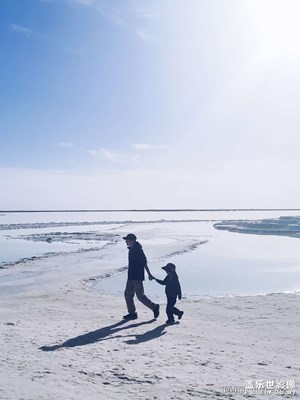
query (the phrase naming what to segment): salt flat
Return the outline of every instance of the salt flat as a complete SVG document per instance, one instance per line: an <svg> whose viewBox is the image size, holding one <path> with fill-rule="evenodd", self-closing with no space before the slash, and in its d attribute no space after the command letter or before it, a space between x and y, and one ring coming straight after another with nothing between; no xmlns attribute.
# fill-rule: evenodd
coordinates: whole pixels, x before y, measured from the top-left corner
<svg viewBox="0 0 300 400"><path fill-rule="evenodd" d="M161 315L154 321L152 313L137 301L138 321L124 322L121 317L126 313L125 303L122 297L99 294L89 284L92 279L104 278L126 267L127 251L122 240L105 245L101 250L60 255L28 261L0 271L1 276L24 274L24 290L18 294L2 296L0 308L1 341L0 346L0 398L8 400L99 399L187 399L192 397L200 399L241 399L250 394L253 399L268 399L281 398L284 394L299 398L300 371L299 336L300 317L299 308L299 294L272 294L261 296L216 297L194 299L187 297L180 302L180 307L185 313L183 319L172 326L165 326L165 302L161 302ZM147 244L147 254L148 258L164 261L175 252L182 254L204 238L187 229L185 233L181 227L177 233L173 225L158 229L140 224L131 227ZM262 396L258 391L260 385L269 385L273 384L270 394ZM128 226L119 227L115 232L121 235L128 231ZM8 286L17 284L17 279L8 280ZM156 232L157 240L153 240L153 228ZM281 395L274 392L283 387ZM254 393L248 392L252 384Z"/></svg>

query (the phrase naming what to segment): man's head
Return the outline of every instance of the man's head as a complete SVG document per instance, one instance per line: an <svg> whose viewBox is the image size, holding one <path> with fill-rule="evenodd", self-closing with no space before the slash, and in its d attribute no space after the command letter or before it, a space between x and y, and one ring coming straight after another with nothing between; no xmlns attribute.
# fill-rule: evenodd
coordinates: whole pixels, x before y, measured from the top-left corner
<svg viewBox="0 0 300 400"><path fill-rule="evenodd" d="M137 238L134 234L131 233L129 234L125 237L122 238L125 240L128 247L133 247L136 242Z"/></svg>

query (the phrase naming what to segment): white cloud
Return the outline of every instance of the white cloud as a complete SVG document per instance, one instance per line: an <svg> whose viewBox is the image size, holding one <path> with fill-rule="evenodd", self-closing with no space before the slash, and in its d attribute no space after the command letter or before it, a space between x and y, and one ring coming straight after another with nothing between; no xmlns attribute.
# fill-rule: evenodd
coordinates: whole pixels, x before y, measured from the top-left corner
<svg viewBox="0 0 300 400"><path fill-rule="evenodd" d="M125 20L125 14L128 13L127 8L121 7L112 6L111 3L104 4L97 0L64 0L71 4L76 4L92 8L96 11L106 20L115 25L123 28L128 26L128 24Z"/></svg>
<svg viewBox="0 0 300 400"><path fill-rule="evenodd" d="M96 9L104 19L116 26L123 28L127 28L128 27L128 23L126 20L125 16L125 12L119 8L115 7L111 9L107 10L105 10L103 6L97 5Z"/></svg>
<svg viewBox="0 0 300 400"><path fill-rule="evenodd" d="M17 24L10 24L9 29L14 33L29 37L31 37L37 39L45 39L49 40L49 36L46 34L42 32L38 32L33 30L33 29ZM46 2L46 0L44 0L42 1Z"/></svg>
<svg viewBox="0 0 300 400"><path fill-rule="evenodd" d="M133 13L136 18L136 23L138 24L138 28L136 30L136 34L139 38L145 42L152 42L158 39L158 34L157 36L158 28L157 24L161 18L162 14L162 8L161 4L157 4L157 2L147 4L139 4L138 2L133 8Z"/></svg>
<svg viewBox="0 0 300 400"><path fill-rule="evenodd" d="M148 33L143 30L139 29L137 29L136 32L137 36L142 40L146 42L150 42L156 39L156 37L152 34Z"/></svg>
<svg viewBox="0 0 300 400"><path fill-rule="evenodd" d="M75 3L80 4L86 6L92 6L96 5L96 1L94 0L66 0L70 3Z"/></svg>
<svg viewBox="0 0 300 400"><path fill-rule="evenodd" d="M64 0L72 5L78 5L90 8L99 14L103 19L116 27L133 34L142 41L146 43L155 42L158 38L157 31L157 27L155 27L161 16L161 5L154 5L149 3L148 5L141 5L135 1L113 2L97 0Z"/></svg>
<svg viewBox="0 0 300 400"><path fill-rule="evenodd" d="M57 143L56 146L64 148L72 148L73 146L74 145L70 142L59 142L61 143Z"/></svg>
<svg viewBox="0 0 300 400"><path fill-rule="evenodd" d="M160 18L161 17L161 13L159 8L156 5L156 7L150 4L149 5L148 7L144 4L142 7L140 3L137 3L134 9L134 13L138 16L137 17L147 20L156 20Z"/></svg>
<svg viewBox="0 0 300 400"><path fill-rule="evenodd" d="M132 145L135 150L163 150L169 147L165 145L160 145L142 144L134 144Z"/></svg>
<svg viewBox="0 0 300 400"><path fill-rule="evenodd" d="M31 36L35 34L35 33L32 29L19 25L15 24L11 24L10 27L11 31L22 34L27 36Z"/></svg>
<svg viewBox="0 0 300 400"><path fill-rule="evenodd" d="M152 155L154 151L163 150L168 147L164 145L137 144L133 144L132 146L135 152L124 152L114 149L108 149L103 147L98 149L92 149L87 152L95 158L109 161L114 163L118 163L128 167L138 163L138 162L142 160L140 152L151 152ZM143 156L143 166L146 162L145 156ZM154 162L151 158L150 163ZM147 160L148 164L149 162L148 158Z"/></svg>
<svg viewBox="0 0 300 400"><path fill-rule="evenodd" d="M110 150L105 148L101 148L99 149L95 149L89 150L89 154L97 158L103 158L116 163L121 162L123 158L123 154L118 151L114 150Z"/></svg>

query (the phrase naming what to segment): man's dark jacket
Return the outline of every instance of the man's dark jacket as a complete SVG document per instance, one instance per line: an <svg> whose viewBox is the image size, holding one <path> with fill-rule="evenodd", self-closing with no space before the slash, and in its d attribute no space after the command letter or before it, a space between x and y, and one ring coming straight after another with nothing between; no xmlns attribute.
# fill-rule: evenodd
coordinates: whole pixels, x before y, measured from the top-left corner
<svg viewBox="0 0 300 400"><path fill-rule="evenodd" d="M130 248L129 249L129 253L128 257L129 261L128 266L128 280L144 280L144 266L147 265L147 259L144 253L141 245L139 242L135 242L134 246Z"/></svg>
<svg viewBox="0 0 300 400"><path fill-rule="evenodd" d="M179 281L177 273L175 271L171 271L170 274L168 274L164 280L162 280L156 279L156 280L159 284L164 285L166 286L165 291L167 297L170 298L177 298L181 299L182 295L181 291L181 287Z"/></svg>

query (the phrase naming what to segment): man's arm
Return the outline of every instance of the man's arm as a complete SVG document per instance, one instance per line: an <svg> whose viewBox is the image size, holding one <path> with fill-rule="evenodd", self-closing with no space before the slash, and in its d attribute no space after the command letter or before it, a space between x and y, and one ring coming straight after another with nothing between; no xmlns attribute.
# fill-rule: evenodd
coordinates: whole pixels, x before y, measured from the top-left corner
<svg viewBox="0 0 300 400"><path fill-rule="evenodd" d="M181 286L178 280L178 299L181 300L182 299L182 295Z"/></svg>
<svg viewBox="0 0 300 400"><path fill-rule="evenodd" d="M146 264L145 263L144 267L148 275L149 280L153 280L154 278L149 269L148 265Z"/></svg>

